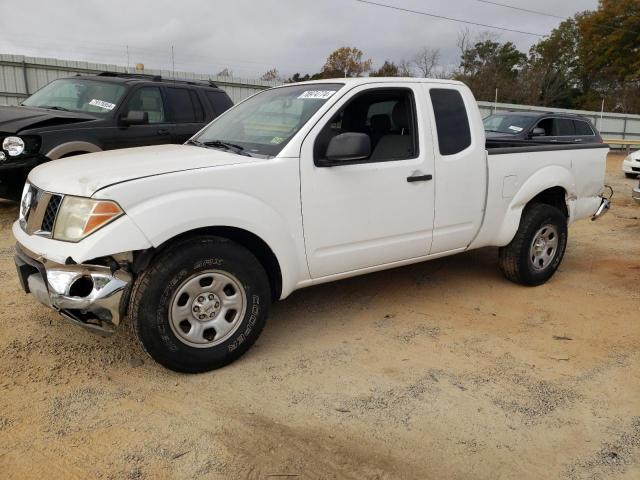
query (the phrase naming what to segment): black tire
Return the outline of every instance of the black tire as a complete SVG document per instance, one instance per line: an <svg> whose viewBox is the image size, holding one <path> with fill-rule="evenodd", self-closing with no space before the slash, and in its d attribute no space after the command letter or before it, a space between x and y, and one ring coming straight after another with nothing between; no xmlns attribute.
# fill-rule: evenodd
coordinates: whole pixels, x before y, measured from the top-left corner
<svg viewBox="0 0 640 480"><path fill-rule="evenodd" d="M631 173L625 172L625 176L626 178L635 179L639 177L640 175L640 173Z"/></svg>
<svg viewBox="0 0 640 480"><path fill-rule="evenodd" d="M253 254L242 246L224 238L209 236L200 236L184 240L163 251L138 278L132 292L129 312L136 336L147 353L160 364L174 371L188 373L204 372L228 365L246 352L257 339L265 324L271 299L268 279L263 267ZM244 315L239 313L236 321L238 326L219 344L203 348L191 347L177 335L172 325L170 312L177 292L195 273L215 271L235 277L244 290L245 308Z"/></svg>
<svg viewBox="0 0 640 480"><path fill-rule="evenodd" d="M499 266L504 275L511 281L525 285L534 286L542 284L551 278L561 263L566 248L567 238L567 220L564 214L558 209L552 206L544 204L532 204L525 207L522 214L519 227L512 241L507 246L499 248ZM552 225L557 233L557 245L550 257L549 263L543 267L535 264L531 252L534 237L547 225Z"/></svg>

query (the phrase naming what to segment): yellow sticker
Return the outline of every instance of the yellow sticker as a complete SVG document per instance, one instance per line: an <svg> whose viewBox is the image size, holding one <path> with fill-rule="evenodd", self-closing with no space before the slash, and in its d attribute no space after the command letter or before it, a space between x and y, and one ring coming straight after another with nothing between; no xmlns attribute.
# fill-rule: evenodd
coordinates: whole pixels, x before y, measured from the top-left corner
<svg viewBox="0 0 640 480"><path fill-rule="evenodd" d="M269 142L272 144L277 144L275 145L282 143L285 139L281 137L273 137L271 141Z"/></svg>

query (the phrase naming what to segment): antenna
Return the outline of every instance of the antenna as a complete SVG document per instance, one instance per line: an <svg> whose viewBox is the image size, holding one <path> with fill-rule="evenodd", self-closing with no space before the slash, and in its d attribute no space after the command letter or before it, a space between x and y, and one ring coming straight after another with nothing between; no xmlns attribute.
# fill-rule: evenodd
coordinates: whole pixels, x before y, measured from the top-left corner
<svg viewBox="0 0 640 480"><path fill-rule="evenodd" d="M130 62L129 47L130 46L126 45L126 49L127 63L127 67L126 72L129 73L130 67Z"/></svg>
<svg viewBox="0 0 640 480"><path fill-rule="evenodd" d="M172 76L175 81L175 68L174 51L174 47L175 46L171 45L171 51L172 69Z"/></svg>

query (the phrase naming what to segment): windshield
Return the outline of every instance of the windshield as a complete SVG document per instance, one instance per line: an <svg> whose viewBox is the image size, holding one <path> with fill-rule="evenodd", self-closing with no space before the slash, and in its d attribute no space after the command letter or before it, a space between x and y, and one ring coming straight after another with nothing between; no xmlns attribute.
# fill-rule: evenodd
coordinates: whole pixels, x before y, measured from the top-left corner
<svg viewBox="0 0 640 480"><path fill-rule="evenodd" d="M55 80L44 87L25 100L22 105L34 107L55 109L96 114L109 114L117 105L122 98L126 90L125 86L114 83L72 78Z"/></svg>
<svg viewBox="0 0 640 480"><path fill-rule="evenodd" d="M276 156L309 119L344 84L333 84L324 83L312 85L296 85L271 89L260 93L234 107L212 123L193 139L201 144L217 148L225 144L232 145L252 155Z"/></svg>
<svg viewBox="0 0 640 480"><path fill-rule="evenodd" d="M531 124L532 120L531 116L513 115L508 115L491 115L483 120L485 131L496 132L508 134L517 134L521 132Z"/></svg>

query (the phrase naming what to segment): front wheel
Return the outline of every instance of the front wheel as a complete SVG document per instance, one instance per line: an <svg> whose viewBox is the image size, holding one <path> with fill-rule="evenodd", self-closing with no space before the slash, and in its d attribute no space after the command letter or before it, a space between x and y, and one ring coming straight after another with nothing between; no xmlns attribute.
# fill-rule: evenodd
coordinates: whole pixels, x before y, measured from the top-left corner
<svg viewBox="0 0 640 480"><path fill-rule="evenodd" d="M252 253L242 246L226 239L217 237L195 237L177 244L162 253L139 278L132 294L130 313L136 335L148 354L162 365L174 371L190 373L204 372L227 365L245 353L258 337L266 321L270 299L270 290L267 276L262 266Z"/></svg>
<svg viewBox="0 0 640 480"><path fill-rule="evenodd" d="M639 177L640 175L637 173L631 173L625 172L625 177L627 178L634 179Z"/></svg>
<svg viewBox="0 0 640 480"><path fill-rule="evenodd" d="M499 264L502 271L509 280L526 285L532 286L539 285L545 282L555 273L561 262L566 248L567 238L567 219L560 210L552 206L544 204L531 204L524 209L516 235L508 245L499 249Z"/></svg>

